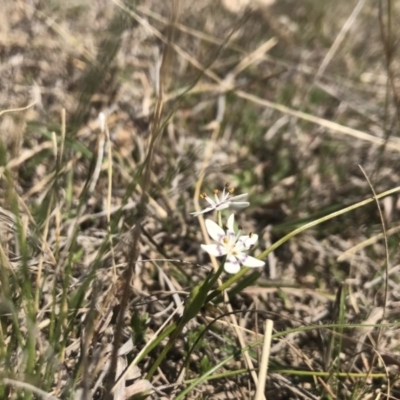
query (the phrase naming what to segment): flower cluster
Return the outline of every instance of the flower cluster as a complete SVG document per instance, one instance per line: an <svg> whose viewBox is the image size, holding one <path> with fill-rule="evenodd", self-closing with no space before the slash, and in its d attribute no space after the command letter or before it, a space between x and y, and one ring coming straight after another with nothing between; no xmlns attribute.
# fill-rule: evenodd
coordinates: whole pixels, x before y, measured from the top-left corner
<svg viewBox="0 0 400 400"><path fill-rule="evenodd" d="M234 188L229 188L229 184L225 184L224 188L220 199L219 196L220 192L218 189L214 189L215 201L213 200L205 193L200 194L200 198L206 200L210 205L203 210L198 212L191 213L191 215L196 216L215 210L220 211L229 208L238 209L248 207L250 203L245 201L237 201L243 199L247 197L247 193L235 196L232 196L234 192Z"/></svg>
<svg viewBox="0 0 400 400"><path fill-rule="evenodd" d="M246 254L246 252L254 246L258 239L258 235L254 234L245 235L241 235L241 228L235 233L234 222L234 213L228 217L226 229L224 229L212 220L206 218L205 222L208 234L218 244L201 245L202 249L214 257L226 256L224 267L225 272L232 274L239 272L241 265L248 267L263 267L265 262L257 259ZM210 198L207 194L201 194L201 198L207 201L209 205L203 211L192 213L192 215L197 216L214 210L219 211L229 208L238 209L249 206L249 202L243 200L247 197L247 193L236 196L233 196L234 188L229 188L229 184L225 184L221 197L219 197L220 191L214 190L215 201Z"/></svg>

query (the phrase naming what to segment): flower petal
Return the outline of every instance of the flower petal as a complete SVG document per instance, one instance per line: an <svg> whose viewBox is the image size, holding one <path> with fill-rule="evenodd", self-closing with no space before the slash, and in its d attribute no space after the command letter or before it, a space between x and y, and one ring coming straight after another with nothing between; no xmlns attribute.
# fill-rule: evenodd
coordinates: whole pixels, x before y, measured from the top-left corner
<svg viewBox="0 0 400 400"><path fill-rule="evenodd" d="M191 215L196 216L206 213L215 209L215 208L216 207L210 206L201 211L197 212L190 213Z"/></svg>
<svg viewBox="0 0 400 400"><path fill-rule="evenodd" d="M224 202L220 203L218 206L217 204L216 210L219 211L229 208L230 206L229 202Z"/></svg>
<svg viewBox="0 0 400 400"><path fill-rule="evenodd" d="M227 221L227 226L229 231L234 232L234 214L232 213L229 217Z"/></svg>
<svg viewBox="0 0 400 400"><path fill-rule="evenodd" d="M212 208L215 208L216 204L209 196L205 196L204 199L209 203Z"/></svg>
<svg viewBox="0 0 400 400"><path fill-rule="evenodd" d="M241 253L245 251L249 250L249 248L250 247L246 246L246 242L240 238L236 241L235 246L235 250L236 252Z"/></svg>
<svg viewBox="0 0 400 400"><path fill-rule="evenodd" d="M265 264L265 262L256 258L247 255L243 253L239 254L237 256L242 264L247 267L263 267Z"/></svg>
<svg viewBox="0 0 400 400"><path fill-rule="evenodd" d="M201 246L202 249L211 255L217 257L223 256L227 254L226 248L218 244L204 245L203 243Z"/></svg>
<svg viewBox="0 0 400 400"><path fill-rule="evenodd" d="M239 238L240 241L244 243L245 248L249 249L252 246L258 241L258 235L256 234L252 234L250 235L244 235Z"/></svg>
<svg viewBox="0 0 400 400"><path fill-rule="evenodd" d="M249 206L251 204L248 202L231 202L229 206L230 208L237 209L245 208Z"/></svg>
<svg viewBox="0 0 400 400"><path fill-rule="evenodd" d="M240 271L240 264L238 260L233 256L228 256L226 261L224 265L224 271L230 274L235 274Z"/></svg>
<svg viewBox="0 0 400 400"><path fill-rule="evenodd" d="M237 195L230 198L229 200L232 202L236 202L238 200L246 198L249 195L246 193L238 195Z"/></svg>
<svg viewBox="0 0 400 400"><path fill-rule="evenodd" d="M206 219L205 222L206 228L209 235L212 239L218 242L220 242L225 235L225 233L223 229L217 224L213 221L209 219Z"/></svg>
<svg viewBox="0 0 400 400"><path fill-rule="evenodd" d="M244 235L238 238L238 239L235 246L237 251L241 252L249 250L256 243L258 239L258 235L254 234L250 235Z"/></svg>

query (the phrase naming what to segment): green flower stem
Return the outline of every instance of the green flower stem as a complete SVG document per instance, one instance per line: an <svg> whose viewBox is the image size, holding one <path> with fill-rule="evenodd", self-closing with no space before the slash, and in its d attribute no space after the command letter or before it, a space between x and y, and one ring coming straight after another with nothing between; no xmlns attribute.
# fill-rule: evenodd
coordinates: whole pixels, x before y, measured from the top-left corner
<svg viewBox="0 0 400 400"><path fill-rule="evenodd" d="M171 335L166 345L161 352L150 369L145 378L149 380L153 375L162 361L164 359L171 348L174 342L179 336L188 322L197 316L202 307L206 304L207 297L210 290L217 281L223 270L225 259L219 268L215 273L211 272L205 279L203 282L193 288L185 305L183 314L179 321L172 324L173 328L169 327L167 330ZM156 344L160 343L168 334L164 333L163 337L154 344L153 343L151 348L154 348Z"/></svg>
<svg viewBox="0 0 400 400"><path fill-rule="evenodd" d="M223 228L222 221L222 215L220 211L217 211L217 222L220 227Z"/></svg>
<svg viewBox="0 0 400 400"><path fill-rule="evenodd" d="M166 338L176 329L178 325L178 324L177 320L170 325L153 340L150 344L146 346L145 350L138 356L137 356L133 362L133 364L137 365L138 364L155 348Z"/></svg>
<svg viewBox="0 0 400 400"><path fill-rule="evenodd" d="M224 265L226 260L226 256L225 256L218 269L215 274L211 277L209 281L207 295L208 293L208 291L210 291L214 285L218 280L224 269ZM207 302L208 301L205 301L205 305Z"/></svg>

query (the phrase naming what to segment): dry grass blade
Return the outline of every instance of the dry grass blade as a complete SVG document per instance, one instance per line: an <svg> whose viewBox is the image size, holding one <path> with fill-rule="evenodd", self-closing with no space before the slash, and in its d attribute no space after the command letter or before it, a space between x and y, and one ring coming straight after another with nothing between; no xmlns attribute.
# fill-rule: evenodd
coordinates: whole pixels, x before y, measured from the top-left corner
<svg viewBox="0 0 400 400"><path fill-rule="evenodd" d="M358 15L362 9L365 3L365 0L358 0L358 1L352 12L343 26L329 50L319 67L315 77L315 79L319 79L324 73L328 65L331 61L338 50L348 32L353 25Z"/></svg>
<svg viewBox="0 0 400 400"><path fill-rule="evenodd" d="M163 107L164 85L169 66L169 61L170 48L169 43L163 55L158 73L158 95L152 122L152 127L142 174L141 179L142 194L138 207L140 215L145 213L148 201L148 193L151 180L151 170L156 144L162 133L161 128L163 117ZM128 265L125 274L125 281L123 285L123 290L120 302L120 309L116 326L116 333L113 345L113 351L111 357L110 372L106 386L106 398L111 399L112 393L115 387L114 383L116 379L115 372L117 364L117 357L124 319L124 315L128 302L131 281L135 271L135 265L139 255L139 242L141 234L141 221L137 221L135 227L132 231L132 238L131 249L128 255ZM172 22L177 19L178 6L178 2L174 2ZM172 38L174 28L172 25L169 31Z"/></svg>
<svg viewBox="0 0 400 400"><path fill-rule="evenodd" d="M379 146L385 146L389 149L399 152L400 150L400 143L396 138L392 138L387 141L385 139L377 137L362 131L346 126L315 116L299 111L290 108L281 104L278 104L242 91L236 91L237 96L250 101L256 104L276 110L284 114L289 115L316 124L329 130L335 132L345 135Z"/></svg>
<svg viewBox="0 0 400 400"><path fill-rule="evenodd" d="M0 112L0 116L7 113L12 113L17 112L24 111L32 107L36 104L36 101L33 101L33 102L24 107L17 108L13 108L5 110L1 110Z"/></svg>
<svg viewBox="0 0 400 400"><path fill-rule="evenodd" d="M348 249L340 255L337 259L338 262L341 262L351 258L358 252L365 248L373 245L373 244L378 242L385 238L385 234L384 233L380 233L369 238L360 243L359 243ZM386 237L397 234L399 231L400 233L400 227L393 227L395 228L388 229L386 232Z"/></svg>
<svg viewBox="0 0 400 400"><path fill-rule="evenodd" d="M270 352L272 336L273 326L273 321L268 319L265 322L264 330L264 334L262 354L260 365L258 378L258 382L256 394L254 400L260 400L265 399L264 393L265 389L265 386L267 378L268 364L270 357Z"/></svg>

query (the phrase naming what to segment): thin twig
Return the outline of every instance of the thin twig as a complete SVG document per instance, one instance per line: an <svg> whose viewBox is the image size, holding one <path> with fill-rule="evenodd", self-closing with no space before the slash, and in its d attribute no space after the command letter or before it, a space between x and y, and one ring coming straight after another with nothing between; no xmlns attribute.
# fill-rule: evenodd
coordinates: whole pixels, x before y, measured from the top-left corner
<svg viewBox="0 0 400 400"><path fill-rule="evenodd" d="M389 290L388 292L389 280L389 263L390 265L388 240L386 230L386 226L383 215L381 207L376 193L372 184L367 175L365 171L361 165L359 166L367 181L369 185L374 196L375 202L379 213L384 241L385 251L385 270L384 275L385 273L384 288L384 300L382 316L382 320L384 320L386 315L386 311L388 300ZM382 336L382 328L378 328L378 336L375 342L378 344ZM371 363L371 367L368 373L371 373L374 362L376 358L376 353L374 353L373 359Z"/></svg>

